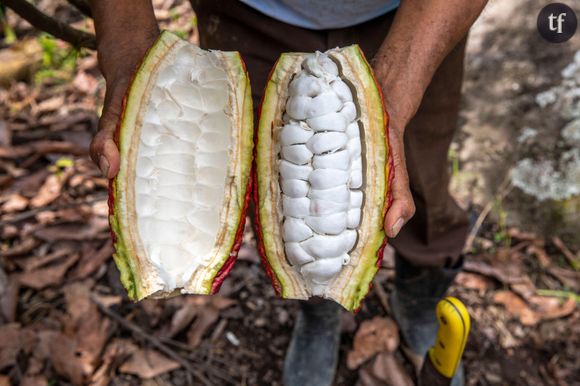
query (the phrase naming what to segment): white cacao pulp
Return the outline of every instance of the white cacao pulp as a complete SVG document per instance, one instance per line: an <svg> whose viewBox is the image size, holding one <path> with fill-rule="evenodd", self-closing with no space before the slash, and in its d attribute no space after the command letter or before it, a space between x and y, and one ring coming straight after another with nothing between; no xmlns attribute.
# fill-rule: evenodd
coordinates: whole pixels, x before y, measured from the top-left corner
<svg viewBox="0 0 580 386"><path fill-rule="evenodd" d="M341 78L337 64L326 54L318 52L307 56L302 63L302 67L289 84L286 108L279 138L281 146L279 156L280 184L282 195L284 249L288 260L304 278L313 295L321 295L329 283L350 260L349 253L356 245L363 201L363 176L361 152L361 139L356 108L351 89Z"/></svg>
<svg viewBox="0 0 580 386"><path fill-rule="evenodd" d="M120 273L120 279L132 300L139 300L150 297L161 298L179 293L206 294L215 293L233 266L240 246L250 194L252 161L254 144L253 115L250 83L244 63L238 52L206 51L164 30L144 56L127 90L115 138L119 151L119 170L109 187L109 220L115 251L113 256Z"/></svg>
<svg viewBox="0 0 580 386"><path fill-rule="evenodd" d="M213 253L217 235L223 221L220 217L224 203L229 163L228 153L232 139L232 124L228 116L228 81L226 72L217 63L216 53L201 50L193 45L185 44L176 52L174 60L162 64L151 92L151 102L145 111L137 154L135 189L135 202L139 236L148 259L154 264L168 291L184 286L197 266L207 264Z"/></svg>

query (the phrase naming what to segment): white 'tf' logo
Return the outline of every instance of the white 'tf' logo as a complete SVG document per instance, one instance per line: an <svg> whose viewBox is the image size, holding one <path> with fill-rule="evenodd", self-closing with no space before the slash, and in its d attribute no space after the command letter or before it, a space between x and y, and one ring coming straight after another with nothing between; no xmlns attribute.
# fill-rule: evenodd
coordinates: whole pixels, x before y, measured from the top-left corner
<svg viewBox="0 0 580 386"><path fill-rule="evenodd" d="M561 13L556 17L553 13L549 15L549 27L550 31L557 31L558 35L562 33L562 25L564 21L564 17L566 16L566 13ZM557 27L553 25L555 20L557 23Z"/></svg>

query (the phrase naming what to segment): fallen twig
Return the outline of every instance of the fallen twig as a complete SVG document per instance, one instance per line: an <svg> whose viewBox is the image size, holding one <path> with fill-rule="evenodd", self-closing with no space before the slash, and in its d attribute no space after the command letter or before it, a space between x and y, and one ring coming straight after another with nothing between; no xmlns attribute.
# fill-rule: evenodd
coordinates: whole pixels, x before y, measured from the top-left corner
<svg viewBox="0 0 580 386"><path fill-rule="evenodd" d="M32 155L39 156L54 153L65 153L80 156L88 154L88 149L69 142L63 141L40 140L25 145L13 146L0 146L0 158L12 159L16 159Z"/></svg>
<svg viewBox="0 0 580 386"><path fill-rule="evenodd" d="M16 223L27 219L33 217L37 214L41 212L48 211L55 211L65 209L73 208L81 205L90 204L101 201L106 200L109 196L106 194L98 194L88 199L81 201L76 201L68 204L52 205L41 207L35 208L22 212L10 217L4 219L0 222L0 226L4 226L10 224Z"/></svg>
<svg viewBox="0 0 580 386"><path fill-rule="evenodd" d="M187 372L199 379L200 382L207 386L212 386L211 382L200 372L192 367L188 361L157 338L151 334L148 333L133 323L127 320L102 303L91 293L91 299L103 314L117 322L126 329L148 342L157 349L173 359L184 367Z"/></svg>
<svg viewBox="0 0 580 386"><path fill-rule="evenodd" d="M167 337L159 337L160 341L168 345L184 351L188 352L187 358L191 360L195 363L203 363L204 359L200 357L203 353L209 351L201 345L195 348L188 345L184 343L177 341ZM230 384L234 385L238 383L237 382L223 374L222 369L215 368L212 366L208 366L206 369L207 372L217 378L219 378ZM221 364L226 365L230 364L230 362L224 361L216 361ZM215 361L214 357L211 361Z"/></svg>
<svg viewBox="0 0 580 386"><path fill-rule="evenodd" d="M32 4L25 0L2 0L2 3L28 22L36 28L49 33L54 36L78 47L84 47L92 49L96 49L96 40L94 35L86 32L75 29L66 24L47 15L41 11Z"/></svg>
<svg viewBox="0 0 580 386"><path fill-rule="evenodd" d="M510 173L508 173L504 179L498 190L498 193L495 195L494 200L489 201L483 209L478 217L469 234L466 241L463 251L464 253L468 253L472 249L474 241L483 223L493 208L496 200L503 200L511 190L513 187L511 183Z"/></svg>
<svg viewBox="0 0 580 386"><path fill-rule="evenodd" d="M580 267L580 258L572 253L558 236L553 236L552 241L556 247L563 255L568 261L572 268L576 270Z"/></svg>
<svg viewBox="0 0 580 386"><path fill-rule="evenodd" d="M526 279L523 277L514 277L485 263L478 261L465 261L463 269L466 272L475 273L486 277L490 277L495 279L504 284L515 284L526 283Z"/></svg>
<svg viewBox="0 0 580 386"><path fill-rule="evenodd" d="M85 0L67 0L67 1L80 11L82 14L88 17L92 17L92 14L91 9L89 3Z"/></svg>
<svg viewBox="0 0 580 386"><path fill-rule="evenodd" d="M172 346L178 349L189 352L196 355L199 350L197 348L193 348L190 346L184 343L175 340L170 338L161 336L159 339L162 342L170 346Z"/></svg>

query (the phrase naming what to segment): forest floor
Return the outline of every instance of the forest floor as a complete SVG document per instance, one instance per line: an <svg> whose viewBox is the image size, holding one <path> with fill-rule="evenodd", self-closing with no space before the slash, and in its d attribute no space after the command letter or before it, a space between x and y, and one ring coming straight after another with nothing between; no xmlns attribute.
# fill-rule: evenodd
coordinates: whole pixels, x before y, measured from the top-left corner
<svg viewBox="0 0 580 386"><path fill-rule="evenodd" d="M62 42L32 32L26 24L9 14L9 26L20 36L19 42L0 45L0 68L20 53L35 59L34 65L0 91L0 335L0 386L83 385L280 385L282 364L298 306L296 302L277 298L260 264L253 231L248 223L238 262L216 296L181 296L163 300L128 301L112 257L113 249L108 228L107 183L86 155L104 93L104 82L98 72L95 53L75 51ZM552 232L544 231L556 222L555 216L543 225L537 223L557 205L523 192L508 174L523 158L540 153L539 138L560 136L567 123L576 119L537 105L537 94L570 84L560 72L572 63L580 45L577 39L558 49L540 42L534 27L541 1L492 2L489 8L473 30L466 63L465 98L461 126L450 157L454 195L482 221L470 243L464 269L449 293L465 302L473 322L464 358L468 385L580 385L580 311L580 256L567 208ZM357 315L344 313L337 385L409 385L408 379L415 379L413 366L399 341L394 351L388 342L397 341L397 327L392 321L387 298L393 287L394 266L393 251L388 248L372 290ZM155 1L161 25L191 37L194 29L193 13L183 1ZM525 127L532 127L540 134L525 134L530 143L517 145ZM57 6L52 11L76 21L74 13ZM550 140L546 145L555 157L563 145ZM556 118L542 118L551 112Z"/></svg>

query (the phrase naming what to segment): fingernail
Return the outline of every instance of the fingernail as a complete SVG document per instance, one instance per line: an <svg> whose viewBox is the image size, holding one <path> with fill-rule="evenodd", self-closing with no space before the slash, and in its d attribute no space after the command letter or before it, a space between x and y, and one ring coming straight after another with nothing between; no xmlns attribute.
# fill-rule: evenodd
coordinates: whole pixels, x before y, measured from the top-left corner
<svg viewBox="0 0 580 386"><path fill-rule="evenodd" d="M99 159L99 166L104 176L108 178L109 167L110 167L109 163L105 156L101 155Z"/></svg>
<svg viewBox="0 0 580 386"><path fill-rule="evenodd" d="M391 229L391 237L396 237L400 231L404 224L404 220L403 218L399 218L395 223Z"/></svg>

